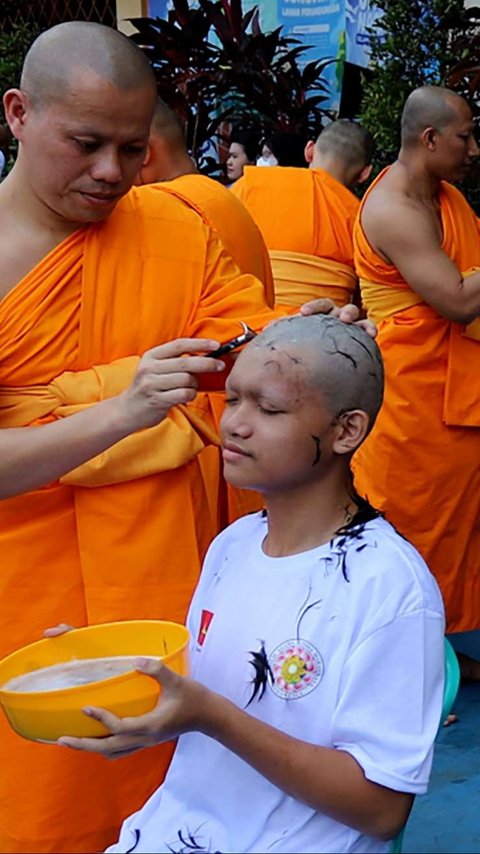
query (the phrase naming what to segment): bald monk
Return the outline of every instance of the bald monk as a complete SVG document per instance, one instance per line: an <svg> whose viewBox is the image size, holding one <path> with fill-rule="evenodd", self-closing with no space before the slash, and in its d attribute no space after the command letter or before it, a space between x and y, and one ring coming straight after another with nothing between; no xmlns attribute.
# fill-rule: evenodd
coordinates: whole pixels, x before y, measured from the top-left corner
<svg viewBox="0 0 480 854"><path fill-rule="evenodd" d="M11 90L4 97L5 114L19 146L18 160L0 187L0 427L9 429L43 425L124 391L131 383L143 351L181 337L223 341L241 332L241 320L259 330L272 316L265 303L262 285L251 275L242 276L210 228L185 203L158 188L137 188L128 193L143 160L156 98L155 80L143 52L117 30L76 21L56 27L40 35L26 57L20 88ZM64 620L76 625L134 618L184 619L205 547L215 533L198 471L198 453L217 436L206 396L200 394L192 405L174 407L158 426L132 435L43 489L3 501L0 505L0 540L2 556L0 656L40 637L45 626ZM27 742L12 733L2 715L0 730L3 774L0 784L0 851L99 851L115 838L122 816L139 806L161 777L171 751L163 749L153 761L142 756L126 761L120 775L97 761L72 759L65 752Z"/></svg>
<svg viewBox="0 0 480 854"><path fill-rule="evenodd" d="M355 457L356 485L417 547L436 576L445 600L449 632L480 628L480 323L480 245L477 219L461 193L449 183L464 178L478 153L470 108L461 97L441 87L422 87L413 92L406 101L401 124L402 144L398 160L378 177L364 198L355 230L355 261L365 307L379 327L379 343L384 357L387 379L385 401L374 431ZM464 673L480 677L479 663L464 661Z"/></svg>
<svg viewBox="0 0 480 854"><path fill-rule="evenodd" d="M350 120L342 119L330 124L316 140L307 144L305 155L311 167L307 170L296 167L274 167L267 169L246 167L243 177L230 189L246 206L262 233L270 253L274 277L276 304L295 312L301 304L316 297L330 297L338 306L351 302L356 289L357 279L353 265L353 226L359 203L351 190L355 183L362 183L370 175L373 152L373 139L367 130Z"/></svg>

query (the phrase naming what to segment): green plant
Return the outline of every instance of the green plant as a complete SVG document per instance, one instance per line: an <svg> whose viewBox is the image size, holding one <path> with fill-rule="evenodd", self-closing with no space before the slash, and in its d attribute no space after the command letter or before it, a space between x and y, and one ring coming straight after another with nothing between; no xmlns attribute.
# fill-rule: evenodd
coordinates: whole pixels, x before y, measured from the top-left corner
<svg viewBox="0 0 480 854"><path fill-rule="evenodd" d="M326 99L326 85L322 76L326 61L314 61L302 66L301 59L307 48L294 39L282 37L281 27L267 34L261 31L257 6L243 14L241 0L199 0L199 5L192 9L187 0L173 0L167 19L131 19L137 31L130 37L144 49L156 74L159 94L184 120L189 148L203 169L207 171L216 167L203 153L206 142L222 136L222 128L227 124L236 123L262 131L282 129L299 132L306 136L318 130L326 111L321 107Z"/></svg>
<svg viewBox="0 0 480 854"><path fill-rule="evenodd" d="M0 91L2 95L7 89L19 86L22 65L26 53L39 32L39 27L20 21L7 30L0 32ZM16 148L16 141L12 140L10 144L10 156L7 160L7 169L11 168ZM3 124L3 114L0 119Z"/></svg>

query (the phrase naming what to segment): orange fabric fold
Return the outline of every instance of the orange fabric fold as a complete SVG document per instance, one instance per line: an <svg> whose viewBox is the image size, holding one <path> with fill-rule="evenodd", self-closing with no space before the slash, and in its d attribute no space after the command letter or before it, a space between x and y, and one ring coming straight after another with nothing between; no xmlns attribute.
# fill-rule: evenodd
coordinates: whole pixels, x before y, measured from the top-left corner
<svg viewBox="0 0 480 854"><path fill-rule="evenodd" d="M250 273L257 277L264 285L266 302L272 308L275 300L272 272L267 249L260 231L244 205L225 187L217 181L200 174L187 174L162 184L162 188L173 194L195 209L210 226L217 232L223 245L243 273Z"/></svg>
<svg viewBox="0 0 480 854"><path fill-rule="evenodd" d="M230 190L243 202L260 229L273 261L276 304L299 307L304 301L305 286L308 282L308 299L326 297L343 300L342 304L350 301L357 282L353 262L353 228L359 202L350 191L323 169L305 169L294 167L246 167L243 175ZM331 270L321 271L314 288L314 281L305 265L308 255L336 266L338 271L349 268L351 275L340 283L341 291L331 291L332 280L325 273L332 275ZM291 265L285 278L285 263L276 266L273 253L291 253L298 256L296 269ZM298 276L298 288L295 292L294 276Z"/></svg>
<svg viewBox="0 0 480 854"><path fill-rule="evenodd" d="M192 211L168 193L149 186L130 191L107 221L78 231L60 244L0 302L0 427L13 422L28 425L61 416L127 384L137 359L146 349L178 337L210 337L223 341L241 332L241 320L260 330L273 316L265 304L262 284L251 275L242 275L210 228ZM205 441L213 423L209 398L204 396L206 410L177 410L159 432L177 428L181 417L183 438L189 443L188 452L172 460L179 447L167 449L171 467L133 479L89 489L65 481L0 503L0 546L3 560L0 576L0 656L41 637L45 627L64 621L76 625L134 618L155 618L183 621L197 579L203 554L217 527L206 496L195 443ZM13 734L2 714L0 721L0 738L3 773L0 782L0 850L7 852L98 852L115 841L122 818L139 808L160 782L171 753L169 745L112 764L98 758L25 741ZM60 401L59 409L45 407L45 387ZM130 461L142 465L134 452Z"/></svg>
<svg viewBox="0 0 480 854"><path fill-rule="evenodd" d="M354 232L356 269L360 278L363 302L370 316L378 322L378 340L384 359L386 375L385 400L374 429L353 460L356 485L420 551L440 584L446 607L449 632L480 628L480 464L480 350L476 323L467 328L444 318L410 289L395 267L384 262L372 249L362 229L360 212ZM476 217L459 191L444 182L439 195L443 233L442 249L466 275L480 266L480 243Z"/></svg>
<svg viewBox="0 0 480 854"><path fill-rule="evenodd" d="M277 305L295 308L311 300L318 298L320 289L322 298L330 298L340 307L350 302L357 283L357 278L352 268L339 262L301 253L270 250L270 256L275 283Z"/></svg>
<svg viewBox="0 0 480 854"><path fill-rule="evenodd" d="M132 434L61 478L61 482L78 486L92 487L124 482L177 468L193 460L207 444L218 445L218 437L210 412L208 401L205 395L198 395L194 403L175 407L164 421L154 427ZM137 355L117 360L109 365L96 366L92 369L78 372L64 372L47 385L22 388L0 389L0 410L4 413L2 423L4 427L16 427L36 422L48 416L56 418L67 417L97 402L115 396L129 387L140 359Z"/></svg>

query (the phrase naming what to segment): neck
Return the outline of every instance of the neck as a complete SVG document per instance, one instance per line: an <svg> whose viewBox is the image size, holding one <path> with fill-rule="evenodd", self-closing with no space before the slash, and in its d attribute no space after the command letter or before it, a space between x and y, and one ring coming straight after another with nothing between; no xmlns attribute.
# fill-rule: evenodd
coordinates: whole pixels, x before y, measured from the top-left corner
<svg viewBox="0 0 480 854"><path fill-rule="evenodd" d="M330 473L319 483L311 483L283 493L271 493L264 496L268 519L268 533L264 543L264 552L273 557L281 557L300 553L329 542L339 528L348 523L357 510L351 495L351 476L348 469L340 479L337 472Z"/></svg>
<svg viewBox="0 0 480 854"><path fill-rule="evenodd" d="M325 171L345 187L349 188L349 176L346 169L338 160L333 157L316 153L312 163L312 168L317 169L322 169Z"/></svg>
<svg viewBox="0 0 480 854"><path fill-rule="evenodd" d="M171 158L162 178L163 181L169 181L187 174L198 174L198 170L195 164L188 154L179 154L176 158Z"/></svg>
<svg viewBox="0 0 480 854"><path fill-rule="evenodd" d="M423 161L414 151L407 150L402 147L399 154L395 167L403 171L407 182L409 196L420 201L430 201L438 196L440 187L441 179L427 170Z"/></svg>

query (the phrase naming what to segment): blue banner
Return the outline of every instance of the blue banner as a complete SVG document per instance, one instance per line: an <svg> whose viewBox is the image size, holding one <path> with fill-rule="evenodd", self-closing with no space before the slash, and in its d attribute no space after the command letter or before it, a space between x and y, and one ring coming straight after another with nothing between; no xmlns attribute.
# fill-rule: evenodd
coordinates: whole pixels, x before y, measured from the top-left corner
<svg viewBox="0 0 480 854"><path fill-rule="evenodd" d="M317 59L329 59L336 60L323 72L330 89L327 106L334 110L338 108L343 74L343 61L345 57L345 0L278 0L278 25L283 26L283 35L298 39L310 48L302 58L302 64Z"/></svg>
<svg viewBox="0 0 480 854"><path fill-rule="evenodd" d="M346 18L346 57L347 61L362 67L368 67L370 55L369 44L370 37L367 28L372 27L378 14L378 10L370 0L346 0L346 6L345 10Z"/></svg>

